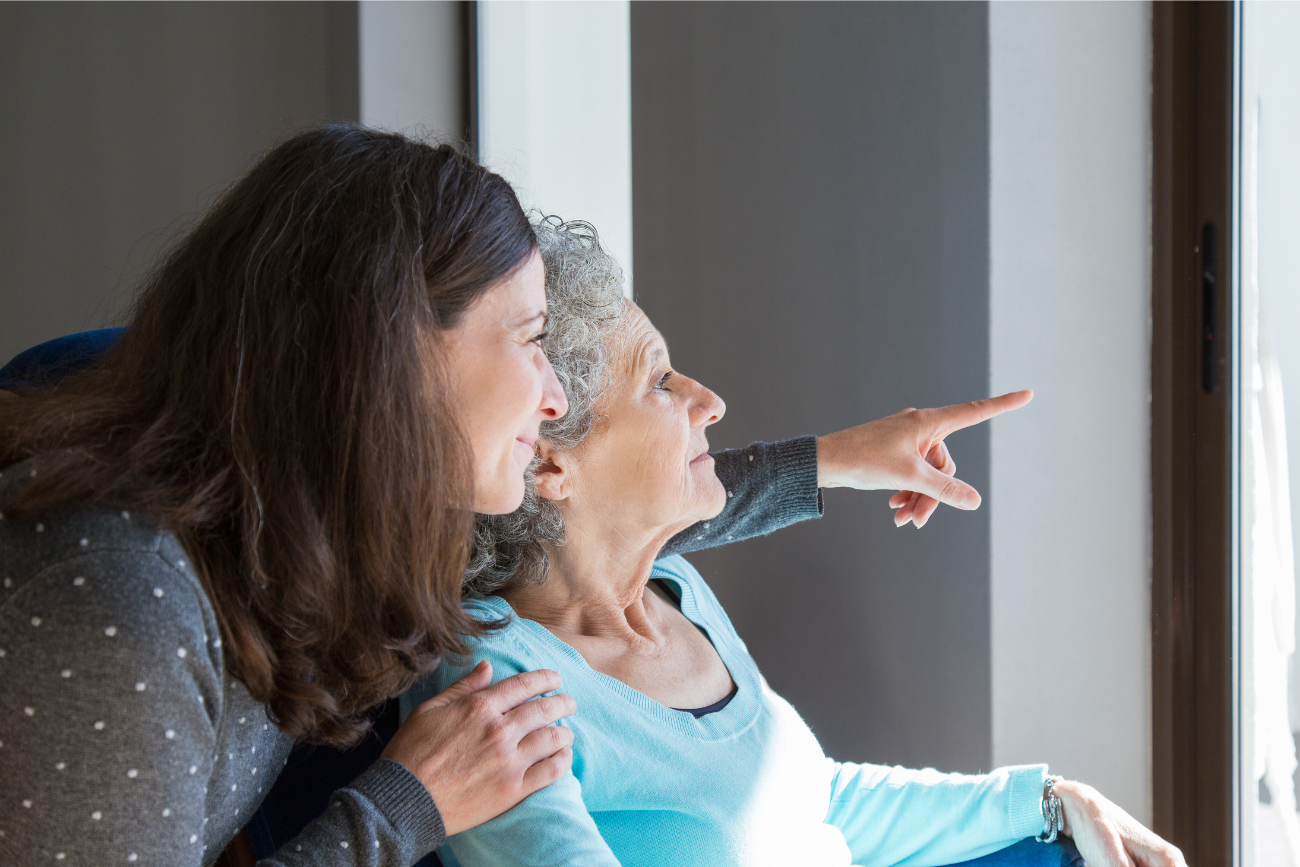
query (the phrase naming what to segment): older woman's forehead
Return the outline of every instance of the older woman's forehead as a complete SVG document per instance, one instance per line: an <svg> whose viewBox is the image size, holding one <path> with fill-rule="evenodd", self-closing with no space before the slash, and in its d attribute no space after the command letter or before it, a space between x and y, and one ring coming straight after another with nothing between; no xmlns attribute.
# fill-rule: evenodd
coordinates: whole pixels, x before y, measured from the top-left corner
<svg viewBox="0 0 1300 867"><path fill-rule="evenodd" d="M646 319L643 324L636 324L632 326L630 356L632 363L632 368L636 370L644 369L657 365L667 358L667 348L665 340L657 329Z"/></svg>

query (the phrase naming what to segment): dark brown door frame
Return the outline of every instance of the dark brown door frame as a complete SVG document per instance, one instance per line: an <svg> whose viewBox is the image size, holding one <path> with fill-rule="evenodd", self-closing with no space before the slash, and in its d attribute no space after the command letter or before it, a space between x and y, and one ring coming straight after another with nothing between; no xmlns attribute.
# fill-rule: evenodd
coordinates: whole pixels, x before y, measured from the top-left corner
<svg viewBox="0 0 1300 867"><path fill-rule="evenodd" d="M1153 585L1152 611L1154 828L1177 845L1195 867L1230 867L1234 861L1234 671L1232 405L1235 390L1233 298L1233 214L1234 6L1225 2L1157 2L1153 4L1152 413ZM1206 225L1217 235L1206 250Z"/></svg>

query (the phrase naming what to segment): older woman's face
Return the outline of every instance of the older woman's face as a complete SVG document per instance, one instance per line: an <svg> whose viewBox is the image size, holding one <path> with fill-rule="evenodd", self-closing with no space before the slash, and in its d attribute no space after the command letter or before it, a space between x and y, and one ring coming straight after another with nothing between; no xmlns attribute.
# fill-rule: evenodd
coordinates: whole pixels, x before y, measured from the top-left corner
<svg viewBox="0 0 1300 867"><path fill-rule="evenodd" d="M615 365L614 383L600 401L599 409L604 419L578 449L574 464L573 496L601 508L608 508L647 527L684 526L719 514L727 497L709 455L705 429L722 418L726 406L718 396L694 380L672 370L665 341L639 308L630 304L623 328L623 350Z"/></svg>

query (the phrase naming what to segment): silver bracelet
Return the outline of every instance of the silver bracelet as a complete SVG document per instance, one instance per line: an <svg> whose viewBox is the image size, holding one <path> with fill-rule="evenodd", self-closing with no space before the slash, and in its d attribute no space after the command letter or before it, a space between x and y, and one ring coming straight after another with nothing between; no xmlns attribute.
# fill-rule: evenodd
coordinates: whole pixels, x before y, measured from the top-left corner
<svg viewBox="0 0 1300 867"><path fill-rule="evenodd" d="M1045 783L1045 788L1042 801L1042 811L1045 820L1044 829L1036 838L1040 843L1052 843L1064 829L1064 816L1061 801L1054 791L1054 785L1064 779L1059 776L1048 776Z"/></svg>

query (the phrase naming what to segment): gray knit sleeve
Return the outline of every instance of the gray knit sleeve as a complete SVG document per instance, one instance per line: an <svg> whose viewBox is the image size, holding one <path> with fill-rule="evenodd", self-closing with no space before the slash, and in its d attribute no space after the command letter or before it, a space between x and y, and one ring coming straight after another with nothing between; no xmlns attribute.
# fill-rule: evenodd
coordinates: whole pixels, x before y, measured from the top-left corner
<svg viewBox="0 0 1300 867"><path fill-rule="evenodd" d="M716 473L727 491L727 502L722 512L715 518L695 524L672 538L661 552L662 556L706 549L769 533L798 522L819 517L822 512L821 496L817 484L817 438L811 435L772 443L756 442L745 448L713 453Z"/></svg>
<svg viewBox="0 0 1300 867"><path fill-rule="evenodd" d="M20 584L8 575L0 619L0 789L0 863L200 865L203 859L206 784L211 774L221 702L220 652L207 642L216 633L190 581L155 554L109 550L64 559L30 575Z"/></svg>
<svg viewBox="0 0 1300 867"><path fill-rule="evenodd" d="M399 867L406 867L429 852L442 846L446 838L441 818L427 789L410 771L395 761L381 758L348 786L335 792L326 811L310 823L299 836L281 848L274 857L259 862L259 867Z"/></svg>

